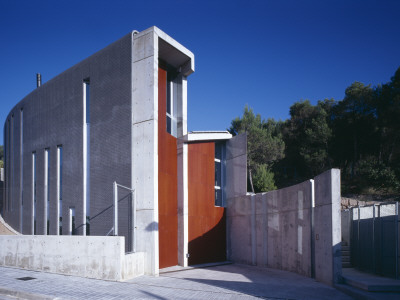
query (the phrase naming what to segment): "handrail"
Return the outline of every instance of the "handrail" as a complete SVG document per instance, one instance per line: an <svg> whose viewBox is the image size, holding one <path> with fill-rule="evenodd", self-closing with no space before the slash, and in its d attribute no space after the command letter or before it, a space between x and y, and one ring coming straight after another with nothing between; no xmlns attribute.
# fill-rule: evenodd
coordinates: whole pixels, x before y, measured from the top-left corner
<svg viewBox="0 0 400 300"><path fill-rule="evenodd" d="M118 236L118 187L120 187L129 190L132 195L132 202L131 206L132 218L132 227L133 227L131 231L132 236L131 237L131 246L132 252L136 252L136 228L137 230L136 221L136 196L135 189L130 188L117 183L116 181L113 182L114 198L114 225L113 229L114 233L114 236Z"/></svg>

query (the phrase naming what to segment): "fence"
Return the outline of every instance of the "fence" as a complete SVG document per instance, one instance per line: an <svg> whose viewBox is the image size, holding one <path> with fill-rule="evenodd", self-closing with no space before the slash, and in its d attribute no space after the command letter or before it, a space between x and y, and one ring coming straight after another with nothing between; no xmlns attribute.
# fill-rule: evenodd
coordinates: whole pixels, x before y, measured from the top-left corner
<svg viewBox="0 0 400 300"><path fill-rule="evenodd" d="M351 209L350 217L351 219L351 262L353 266L363 271L370 272L383 276L390 277L399 278L399 207L398 202L391 203L361 207L355 207Z"/></svg>

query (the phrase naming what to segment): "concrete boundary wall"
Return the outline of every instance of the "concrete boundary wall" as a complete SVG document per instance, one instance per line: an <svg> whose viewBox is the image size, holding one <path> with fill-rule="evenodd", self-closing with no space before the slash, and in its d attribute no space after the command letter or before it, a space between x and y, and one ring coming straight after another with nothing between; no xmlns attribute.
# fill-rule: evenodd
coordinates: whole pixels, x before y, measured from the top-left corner
<svg viewBox="0 0 400 300"><path fill-rule="evenodd" d="M144 274L144 256L142 252L125 254L125 241L124 237L83 236L33 236L21 235L19 236L0 236L0 266L21 268L31 270L99 279L117 281L130 279Z"/></svg>
<svg viewBox="0 0 400 300"><path fill-rule="evenodd" d="M331 285L338 282L341 271L340 258L340 234L341 230L340 213L340 170L332 169L308 181L282 189L266 193L228 198L227 203L227 253L228 259L236 262L285 270L309 277L313 277L320 281Z"/></svg>

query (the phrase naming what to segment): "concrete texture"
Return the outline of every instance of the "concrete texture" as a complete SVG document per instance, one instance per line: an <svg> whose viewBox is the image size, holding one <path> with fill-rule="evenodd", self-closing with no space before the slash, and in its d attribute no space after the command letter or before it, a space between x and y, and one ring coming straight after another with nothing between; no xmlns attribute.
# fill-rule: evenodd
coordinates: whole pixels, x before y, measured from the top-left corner
<svg viewBox="0 0 400 300"><path fill-rule="evenodd" d="M17 235L21 234L19 233L10 226L5 222L1 215L0 216L0 235Z"/></svg>
<svg viewBox="0 0 400 300"><path fill-rule="evenodd" d="M135 253L125 255L125 248L124 237L66 236L23 236L0 236L0 266L16 267L31 270L78 276L92 278L118 281L135 277L144 274L144 257L143 253Z"/></svg>
<svg viewBox="0 0 400 300"><path fill-rule="evenodd" d="M342 242L345 246L346 245L350 246L351 236L351 210L347 209L343 210L341 210L341 228Z"/></svg>
<svg viewBox="0 0 400 300"><path fill-rule="evenodd" d="M260 194L235 197L227 199L227 249L228 259L236 262L285 270L309 277L315 276L317 280L331 285L339 281L341 270L341 260L340 245L341 237L340 214L340 170L332 169L318 176L314 179L283 189Z"/></svg>
<svg viewBox="0 0 400 300"><path fill-rule="evenodd" d="M311 276L311 183L307 181L300 184L283 189L266 193L239 197L228 199L227 210L228 244L228 259L237 262L291 271L306 276Z"/></svg>
<svg viewBox="0 0 400 300"><path fill-rule="evenodd" d="M225 198L227 199L240 196L245 195L247 191L247 137L245 133L240 135L236 136L226 142L226 188L225 190L226 194Z"/></svg>
<svg viewBox="0 0 400 300"><path fill-rule="evenodd" d="M314 178L315 188L315 211L314 215L315 237L315 277L317 280L331 285L339 282L342 270L341 253L341 210L340 187L340 170L336 169L331 169L319 175Z"/></svg>
<svg viewBox="0 0 400 300"><path fill-rule="evenodd" d="M162 273L159 277L142 276L126 282L112 282L35 272L10 268L0 268L0 296L14 295L29 296L28 299L141 299L273 299L308 299L312 300L337 299L347 300L352 299L333 288L317 282L315 280L284 271L240 265L227 265L221 266L166 273ZM36 278L29 281L22 281L15 279L28 276Z"/></svg>

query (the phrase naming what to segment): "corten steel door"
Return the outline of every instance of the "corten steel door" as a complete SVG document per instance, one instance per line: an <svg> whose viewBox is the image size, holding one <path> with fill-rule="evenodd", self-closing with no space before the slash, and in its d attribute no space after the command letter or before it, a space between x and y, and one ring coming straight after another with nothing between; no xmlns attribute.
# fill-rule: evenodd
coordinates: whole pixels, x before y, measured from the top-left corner
<svg viewBox="0 0 400 300"><path fill-rule="evenodd" d="M226 233L225 210L223 207L215 207L215 192L214 188L215 172L215 165L214 161L215 153L215 144L212 142L200 143L189 144L188 149L188 185L189 207L189 244L188 248L189 252L189 259L188 263L191 265L212 262L222 261L226 260Z"/></svg>
<svg viewBox="0 0 400 300"><path fill-rule="evenodd" d="M163 268L176 265L178 264L178 245L177 234L178 230L177 209L177 139L167 132L166 119L166 98L167 72L163 69L159 67L158 86L158 176L158 186L159 224L158 223L159 233L159 268Z"/></svg>

